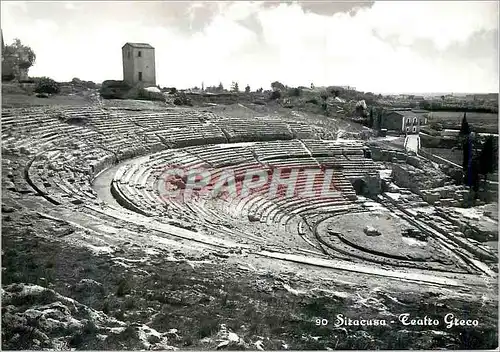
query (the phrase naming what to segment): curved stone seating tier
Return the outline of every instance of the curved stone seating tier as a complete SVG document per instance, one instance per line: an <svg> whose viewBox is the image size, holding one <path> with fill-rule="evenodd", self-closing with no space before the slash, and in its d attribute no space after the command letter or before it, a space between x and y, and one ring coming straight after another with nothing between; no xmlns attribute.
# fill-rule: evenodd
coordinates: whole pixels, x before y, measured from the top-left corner
<svg viewBox="0 0 500 352"><path fill-rule="evenodd" d="M211 210L211 203L218 200L203 199L180 202L174 199L162 199L159 195L158 191L161 186L158 179L162 173L162 169L169 166L187 168L208 168L213 171L213 175L218 176L225 170L230 170L241 177L236 182L241 182L242 175L250 168L262 168L255 160L246 160L246 163L238 163L241 159L239 153L243 150L247 158L252 158L257 154L267 157L279 167L291 165L295 166L302 163L309 165L316 161L309 154L300 141L274 142L271 147L265 143L248 143L231 147L213 145L203 146L192 146L174 150L163 151L146 157L136 159L119 169L115 175L114 179L121 197L129 203L128 208L133 210L143 208L144 214L152 215L161 213L164 208L178 211L184 215L185 219L200 220L216 225L224 224L227 219L218 212ZM264 189L261 194L255 193L244 199L231 199L223 203L224 213L228 215L250 215L262 222L270 225L277 224L282 227L286 227L288 222L303 213L331 211L343 205L351 204L355 195L351 184L345 179L340 171L335 171L334 175L342 194L325 199L317 198L312 194L307 195L303 198L273 199L268 199ZM223 158L237 164L214 169L212 163L220 163ZM292 159L278 159L286 156L302 153L305 158ZM305 182L305 178L299 179L298 186ZM278 156L272 154L275 150L279 151ZM228 158L227 151L233 151Z"/></svg>
<svg viewBox="0 0 500 352"><path fill-rule="evenodd" d="M142 200L137 198L135 192L127 185L123 185L118 182L113 182L111 186L111 192L113 196L120 205L125 208L134 212L147 216L152 216L157 215L149 210L149 206L147 204L143 204Z"/></svg>
<svg viewBox="0 0 500 352"><path fill-rule="evenodd" d="M113 151L116 155L118 161L126 160L129 159L142 155L147 154L145 153L149 150L145 147L140 145L138 146L128 146L116 145L115 148L111 148L110 150Z"/></svg>
<svg viewBox="0 0 500 352"><path fill-rule="evenodd" d="M210 145L195 147L188 147L183 149L192 154L197 155L200 159L204 161L213 168L220 168L224 166L241 164L250 161L255 160L253 154L243 146L233 146L230 144L218 144L214 145Z"/></svg>
<svg viewBox="0 0 500 352"><path fill-rule="evenodd" d="M57 114L57 112L41 108L33 111L23 111L10 112L16 116L12 121L8 121L8 128L3 132L18 136L18 147L29 148L33 153L37 153L53 146L63 144L70 139L80 138L79 139L91 138L95 135L95 131L90 133L88 129L77 126L68 125L50 114L52 113Z"/></svg>
<svg viewBox="0 0 500 352"><path fill-rule="evenodd" d="M307 249L313 249L305 242L302 243L296 236L297 224L300 218L296 217L292 217L286 222L279 224L270 224L271 226L261 222L243 223L239 220L235 222L226 216L220 215L224 213L219 210L226 206L223 200L190 203L190 208L203 216L208 223L216 227L217 232L225 233L230 237L239 242L248 243L248 239L253 243L262 243L264 242L276 247L281 247L280 250L287 251L297 251L313 253Z"/></svg>
<svg viewBox="0 0 500 352"><path fill-rule="evenodd" d="M197 130L185 127L180 127L176 128L172 128L165 130L160 130L155 133L165 145L171 148L178 148L193 145L201 145L205 143L202 133Z"/></svg>
<svg viewBox="0 0 500 352"><path fill-rule="evenodd" d="M161 213L163 206L161 200L153 193L147 192L146 188L148 177L153 171L149 166L150 164L149 157L147 156L141 158L133 163L127 164L119 168L115 176L112 184L118 194L120 204L131 210L142 209L148 216L157 215Z"/></svg>
<svg viewBox="0 0 500 352"><path fill-rule="evenodd" d="M140 133L142 129L138 126L128 119L124 117L114 117L109 119L97 120L93 120L92 125L95 129L98 132L105 135L112 134L119 134L128 135L132 130L135 133L133 134Z"/></svg>
<svg viewBox="0 0 500 352"><path fill-rule="evenodd" d="M27 157L21 157L15 160L10 160L5 155L2 159L2 187L7 190L20 193L33 193L33 190L25 180L25 165L29 163Z"/></svg>
<svg viewBox="0 0 500 352"><path fill-rule="evenodd" d="M143 205L151 215L153 210L160 211L163 206L163 203L180 209L179 205L173 204L168 200L162 199L157 196L155 192L159 186L155 186L156 176L161 175L163 169L170 163L173 165L180 165L192 167L197 167L204 166L204 162L198 158L181 150L176 151L167 151L137 159L121 167L114 176L114 183L117 183L120 193L124 198L123 203L127 200L133 204L133 207L139 208ZM156 173L154 168L159 168Z"/></svg>
<svg viewBox="0 0 500 352"><path fill-rule="evenodd" d="M292 131L294 138L302 139L303 138L309 138L307 139L313 138L313 140L316 136L315 130L313 129L311 125L301 123L297 122L287 122L290 130Z"/></svg>
<svg viewBox="0 0 500 352"><path fill-rule="evenodd" d="M308 151L304 147L302 143L298 140L291 140L289 141L273 141L265 143L260 142L255 144L252 149L258 160L263 161L271 158L276 159L292 156L303 156L310 155Z"/></svg>
<svg viewBox="0 0 500 352"><path fill-rule="evenodd" d="M319 140L303 139L301 140L304 144L310 151L313 155L325 155L323 154L334 155L344 154L346 155L350 154L357 155L363 155L362 148L363 150L363 143L360 141L329 140Z"/></svg>
<svg viewBox="0 0 500 352"><path fill-rule="evenodd" d="M283 140L289 140L293 138L293 134L286 123L279 121L265 121L250 119L243 119L239 121L231 119L224 123L220 121L219 126L224 132L230 142L243 142L255 140L274 140L278 139Z"/></svg>
<svg viewBox="0 0 500 352"><path fill-rule="evenodd" d="M353 175L354 176L359 176L360 178L364 175L375 175L378 171L376 164L370 159L362 158L357 157L348 159L344 156L337 156L335 157L316 157L316 159L320 164L327 165L334 165L338 166L346 177Z"/></svg>
<svg viewBox="0 0 500 352"><path fill-rule="evenodd" d="M204 125L198 129L200 130L200 131L204 139L206 144L213 144L228 143L228 140L226 136L220 128L214 125Z"/></svg>
<svg viewBox="0 0 500 352"><path fill-rule="evenodd" d="M70 163L73 161L80 161L80 159L70 156L67 150L53 150L37 156L32 163L28 171L28 175L35 186L43 195L60 203L67 201L77 204L81 204L86 200L95 203L97 200L97 196L90 184L92 172L78 172L78 166ZM96 165L100 162L106 164L100 167L105 167L109 166L109 155L97 160ZM90 158L93 158L100 153L94 150Z"/></svg>
<svg viewBox="0 0 500 352"><path fill-rule="evenodd" d="M199 126L209 119L207 114L184 109L170 109L165 111L157 111L149 113L143 112L139 114L128 115L127 117L138 126L145 128L165 129L172 127Z"/></svg>
<svg viewBox="0 0 500 352"><path fill-rule="evenodd" d="M268 201L268 189L263 189L259 192L255 192L244 198L237 197L229 201L226 209L228 213L234 216L238 216L243 213L248 213L249 209L252 208L254 202L260 199L263 203ZM356 196L352 184L344 177L342 172L334 171L332 177L335 181L335 186L342 194L342 196L351 201L355 200ZM295 187L296 191L300 191L302 194L304 189L305 189L307 178L300 173ZM240 171L243 172L251 166L245 165L240 169L235 169L235 174L238 175ZM319 191L323 185L321 183L314 186L313 190ZM305 195L313 198L317 197L318 192L314 194L305 194ZM285 193L281 193L277 196L279 197Z"/></svg>
<svg viewBox="0 0 500 352"><path fill-rule="evenodd" d="M303 157L294 157L282 159L270 159L261 161L262 164L270 168L275 169L290 170L296 168L300 170L311 168L319 169L321 166L316 159L308 155L304 155Z"/></svg>
<svg viewBox="0 0 500 352"><path fill-rule="evenodd" d="M250 213L261 221L269 224L276 223L281 223L283 219L287 220L291 217L298 215L304 212L313 210L316 212L322 212L324 207L346 205L352 203L341 196L324 199L317 199L313 197L295 198L287 198L273 201L267 200L255 203L253 208L248 211Z"/></svg>
<svg viewBox="0 0 500 352"><path fill-rule="evenodd" d="M305 221L302 217L298 217L294 219L296 220L288 223L287 226L288 231L292 232L296 232L301 238L313 248L317 250L321 253L321 246L317 242L315 238L313 233ZM314 252L317 256L320 253Z"/></svg>
<svg viewBox="0 0 500 352"><path fill-rule="evenodd" d="M123 155L120 159L131 158L146 151L159 150L163 148L185 146L194 144L223 143L228 142L220 128L208 121L204 113L196 112L190 112L180 109L173 109L169 111L156 111L146 114L127 115L122 112L110 111L89 107L59 108L14 109L3 115L2 120L9 129L3 130L3 136L7 137L27 134L32 138L51 140L56 142L60 139L57 133L79 140L85 140L90 144L97 145ZM75 125L63 122L72 118L81 118L84 122L80 125ZM164 141L155 133L163 129ZM151 139L144 135L149 132L155 138ZM125 153L119 153L123 149L129 149ZM185 131L180 131L176 128L183 128ZM144 150L136 149L143 146ZM25 143L25 147L30 145Z"/></svg>

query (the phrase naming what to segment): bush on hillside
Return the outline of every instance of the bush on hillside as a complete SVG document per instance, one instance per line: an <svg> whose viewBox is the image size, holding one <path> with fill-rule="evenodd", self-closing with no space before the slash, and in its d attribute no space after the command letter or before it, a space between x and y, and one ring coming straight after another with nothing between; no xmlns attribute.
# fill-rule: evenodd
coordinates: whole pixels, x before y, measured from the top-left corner
<svg viewBox="0 0 500 352"><path fill-rule="evenodd" d="M177 97L173 100L174 105L182 106L183 105L192 106L192 103L190 99L183 93L179 93Z"/></svg>
<svg viewBox="0 0 500 352"><path fill-rule="evenodd" d="M318 102L316 98L314 98L307 100L306 103L310 103L316 105L318 105Z"/></svg>
<svg viewBox="0 0 500 352"><path fill-rule="evenodd" d="M20 80L19 79L19 83L31 84L36 83L36 80L34 78L30 77L28 77L28 78Z"/></svg>
<svg viewBox="0 0 500 352"><path fill-rule="evenodd" d="M80 80L80 79L75 77L75 78L72 79L71 83L75 86L87 88L91 89L95 89L97 86L95 82L89 81Z"/></svg>
<svg viewBox="0 0 500 352"><path fill-rule="evenodd" d="M56 94L60 92L60 87L58 83L52 79L48 77L38 77L40 78L35 78L35 93L41 93Z"/></svg>
<svg viewBox="0 0 500 352"><path fill-rule="evenodd" d="M276 90L272 92L270 98L271 100L275 100L281 98L281 92L278 90Z"/></svg>
<svg viewBox="0 0 500 352"><path fill-rule="evenodd" d="M107 80L102 83L100 90L100 94L102 98L107 99L125 99L127 94L133 88L129 84L123 81Z"/></svg>
<svg viewBox="0 0 500 352"><path fill-rule="evenodd" d="M10 82L14 80L15 78L15 74L12 72L8 72L2 65L2 78L1 76L2 82Z"/></svg>
<svg viewBox="0 0 500 352"><path fill-rule="evenodd" d="M142 100L161 101L165 101L166 99L162 92L154 92L141 88L139 88L137 94L137 99Z"/></svg>
<svg viewBox="0 0 500 352"><path fill-rule="evenodd" d="M300 88L292 88L288 90L288 96L293 97L300 97L302 92Z"/></svg>
<svg viewBox="0 0 500 352"><path fill-rule="evenodd" d="M276 91L277 90L285 91L283 90L285 90L285 86L280 82L278 81L276 81L271 83L271 88Z"/></svg>

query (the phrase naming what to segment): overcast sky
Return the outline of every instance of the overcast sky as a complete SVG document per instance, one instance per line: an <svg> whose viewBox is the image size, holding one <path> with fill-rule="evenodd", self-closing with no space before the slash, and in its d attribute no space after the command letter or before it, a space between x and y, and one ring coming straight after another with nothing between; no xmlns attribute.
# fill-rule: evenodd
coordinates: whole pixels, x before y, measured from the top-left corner
<svg viewBox="0 0 500 352"><path fill-rule="evenodd" d="M122 79L121 48L125 42L147 42L156 48L157 83L162 86L174 86L182 88L223 83L227 88L234 79L242 88L248 83L253 90L260 87L268 90L272 81L278 80L290 86L305 85L349 85L361 90L380 93L427 92L498 92L499 79L498 64L498 2L439 1L363 2L215 2L95 2L41 2L1 1L1 24L5 42L9 43L16 37L34 49L38 59L30 71L31 76L49 76L60 81L67 81L74 77L99 82L108 79Z"/></svg>

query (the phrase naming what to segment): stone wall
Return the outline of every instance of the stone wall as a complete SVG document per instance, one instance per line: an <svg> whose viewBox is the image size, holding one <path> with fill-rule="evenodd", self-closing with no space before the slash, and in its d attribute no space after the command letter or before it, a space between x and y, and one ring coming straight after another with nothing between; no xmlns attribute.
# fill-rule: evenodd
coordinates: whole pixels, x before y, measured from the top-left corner
<svg viewBox="0 0 500 352"><path fill-rule="evenodd" d="M421 142L421 147L434 148L446 148L450 149L451 148L456 147L460 144L459 143L456 138L444 138L441 136L431 136L431 135L420 132L419 134Z"/></svg>
<svg viewBox="0 0 500 352"><path fill-rule="evenodd" d="M394 164L392 176L396 185L412 190L414 193L421 194L423 190L444 186L446 182L446 175L430 168L420 169L409 164Z"/></svg>
<svg viewBox="0 0 500 352"><path fill-rule="evenodd" d="M371 155L373 160L376 161L393 162L398 161L402 161L406 162L407 156L407 154L403 151L385 149L375 146L370 146Z"/></svg>
<svg viewBox="0 0 500 352"><path fill-rule="evenodd" d="M436 214L446 219L459 228L459 231L463 232L467 237L471 238L480 242L493 241L498 241L498 232L495 226L489 226L491 227L483 226L479 221L471 221L445 210L440 208L436 208Z"/></svg>
<svg viewBox="0 0 500 352"><path fill-rule="evenodd" d="M470 191L463 186L446 186L442 187L438 187L433 189L423 190L421 193L422 198L428 203L432 205L441 206L451 206L458 207L462 206L463 201L467 196Z"/></svg>

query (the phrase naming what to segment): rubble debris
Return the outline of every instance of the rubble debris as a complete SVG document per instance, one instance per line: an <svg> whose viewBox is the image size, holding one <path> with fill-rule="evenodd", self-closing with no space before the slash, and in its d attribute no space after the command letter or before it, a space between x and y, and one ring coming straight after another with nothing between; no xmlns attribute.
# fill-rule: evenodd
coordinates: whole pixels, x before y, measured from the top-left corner
<svg viewBox="0 0 500 352"><path fill-rule="evenodd" d="M372 226L368 225L364 228L364 233L368 236L379 236L381 235L380 231L379 231Z"/></svg>

